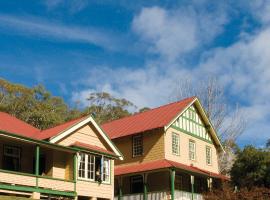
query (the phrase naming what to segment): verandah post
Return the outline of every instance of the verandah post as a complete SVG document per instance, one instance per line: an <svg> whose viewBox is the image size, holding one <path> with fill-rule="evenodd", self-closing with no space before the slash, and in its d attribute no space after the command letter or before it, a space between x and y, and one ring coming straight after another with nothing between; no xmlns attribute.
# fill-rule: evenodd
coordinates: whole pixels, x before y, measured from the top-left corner
<svg viewBox="0 0 270 200"><path fill-rule="evenodd" d="M192 196L192 200L194 200L194 177L195 176L191 175L191 188Z"/></svg>
<svg viewBox="0 0 270 200"><path fill-rule="evenodd" d="M73 158L73 174L74 188L74 192L76 192L76 188L77 174L77 153L74 153Z"/></svg>
<svg viewBox="0 0 270 200"><path fill-rule="evenodd" d="M35 168L36 182L36 187L38 187L38 177L37 177L39 174L39 167L40 153L40 146L38 145L36 146L35 157Z"/></svg>
<svg viewBox="0 0 270 200"><path fill-rule="evenodd" d="M144 191L143 196L143 200L147 200L148 199L147 190L147 174L144 174L144 175L143 179L144 177L143 181L144 179L143 184L143 190L144 188L143 193Z"/></svg>
<svg viewBox="0 0 270 200"><path fill-rule="evenodd" d="M175 170L176 169L172 168L170 173L171 175L170 179L171 177L171 200L174 200L175 194Z"/></svg>
<svg viewBox="0 0 270 200"><path fill-rule="evenodd" d="M122 200L122 177L119 177L118 181L119 189L118 200Z"/></svg>

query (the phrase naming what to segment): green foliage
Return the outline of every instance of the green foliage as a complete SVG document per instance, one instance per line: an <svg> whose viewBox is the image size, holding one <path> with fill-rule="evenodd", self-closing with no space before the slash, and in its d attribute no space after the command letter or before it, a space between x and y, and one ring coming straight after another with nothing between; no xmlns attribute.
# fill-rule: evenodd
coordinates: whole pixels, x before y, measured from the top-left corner
<svg viewBox="0 0 270 200"><path fill-rule="evenodd" d="M113 97L113 96L108 93L104 92L99 92L101 93L91 93L89 96L88 100L90 104L90 106L85 109L83 113L95 115L94 116L96 121L100 124L117 119L131 115L131 112L127 109L135 109L136 107L133 103L125 99L121 99Z"/></svg>
<svg viewBox="0 0 270 200"><path fill-rule="evenodd" d="M140 109L139 112L140 113L150 110L150 108L146 107L144 107Z"/></svg>
<svg viewBox="0 0 270 200"><path fill-rule="evenodd" d="M243 150L239 150L237 154L237 158L231 170L231 176L232 182L236 185L240 187L244 187L251 188L255 186L260 187L266 187L270 188L270 152L264 149L256 149L255 147L251 146L246 146Z"/></svg>
<svg viewBox="0 0 270 200"><path fill-rule="evenodd" d="M6 112L36 127L40 129L45 129L56 125L64 122L73 118L80 116L82 114L77 110L71 110L65 103L62 98L53 96L41 85L36 86L32 88L28 88L22 85L14 84L0 78L0 111Z"/></svg>
<svg viewBox="0 0 270 200"><path fill-rule="evenodd" d="M266 144L266 148L269 148L270 150L270 139L268 139Z"/></svg>

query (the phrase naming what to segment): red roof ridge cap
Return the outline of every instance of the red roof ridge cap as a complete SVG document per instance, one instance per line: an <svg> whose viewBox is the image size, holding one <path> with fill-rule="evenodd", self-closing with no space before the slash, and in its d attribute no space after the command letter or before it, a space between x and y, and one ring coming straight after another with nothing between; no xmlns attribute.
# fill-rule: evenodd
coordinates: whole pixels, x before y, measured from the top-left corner
<svg viewBox="0 0 270 200"><path fill-rule="evenodd" d="M176 101L163 105L153 108L150 109L143 112L134 113L134 114L121 118L106 122L100 125L103 125L101 126L106 125L110 123L124 119L135 116L142 114L144 114L151 111L164 107L174 104L179 103L183 101L185 101L189 99L194 99L198 97L195 96L190 96L192 97L188 97L178 101Z"/></svg>
<svg viewBox="0 0 270 200"><path fill-rule="evenodd" d="M75 118L65 122L59 124L43 130L41 130L41 132L46 131L50 129L56 128L56 127L64 125L68 123L70 123L77 120L81 119L78 123L81 121L82 121L88 117L92 116L90 115L82 115L82 116ZM73 126L72 124L71 126Z"/></svg>

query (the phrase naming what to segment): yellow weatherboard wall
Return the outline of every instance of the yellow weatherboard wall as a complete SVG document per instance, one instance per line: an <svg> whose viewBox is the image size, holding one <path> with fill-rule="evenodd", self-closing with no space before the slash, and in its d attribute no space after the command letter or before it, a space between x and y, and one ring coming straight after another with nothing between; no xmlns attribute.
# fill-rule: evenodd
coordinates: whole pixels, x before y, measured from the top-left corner
<svg viewBox="0 0 270 200"><path fill-rule="evenodd" d="M164 158L165 153L164 152L164 131L163 129L161 130L156 130L150 131L143 133L143 155L141 156L133 157L132 152L132 137L134 136L129 136L113 140L113 141L124 157L124 161L116 160L116 165L133 164L138 163L147 162L155 160L160 160L158 159Z"/></svg>

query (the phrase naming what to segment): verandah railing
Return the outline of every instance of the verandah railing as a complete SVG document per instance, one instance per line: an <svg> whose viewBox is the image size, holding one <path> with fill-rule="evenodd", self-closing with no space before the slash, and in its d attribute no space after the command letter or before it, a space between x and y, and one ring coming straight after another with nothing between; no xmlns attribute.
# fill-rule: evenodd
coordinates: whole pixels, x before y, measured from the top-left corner
<svg viewBox="0 0 270 200"><path fill-rule="evenodd" d="M32 174L17 172L5 170L0 169L0 185L4 188L8 186L14 188L14 189L27 186L25 187L39 188L46 192L46 190L53 190L61 192L74 192L75 184L75 182L73 181L66 180L49 177L43 176L37 176Z"/></svg>
<svg viewBox="0 0 270 200"><path fill-rule="evenodd" d="M150 200L169 200L170 198L170 192L162 191L158 191L156 192L148 192L147 195L147 199ZM176 190L175 191L175 200L192 200L192 193L184 191ZM122 195L122 196L121 200L143 200L143 193L139 193L141 194L128 194ZM203 200L203 196L201 194L193 193L193 200ZM114 199L114 200L118 200L118 196L117 195Z"/></svg>

